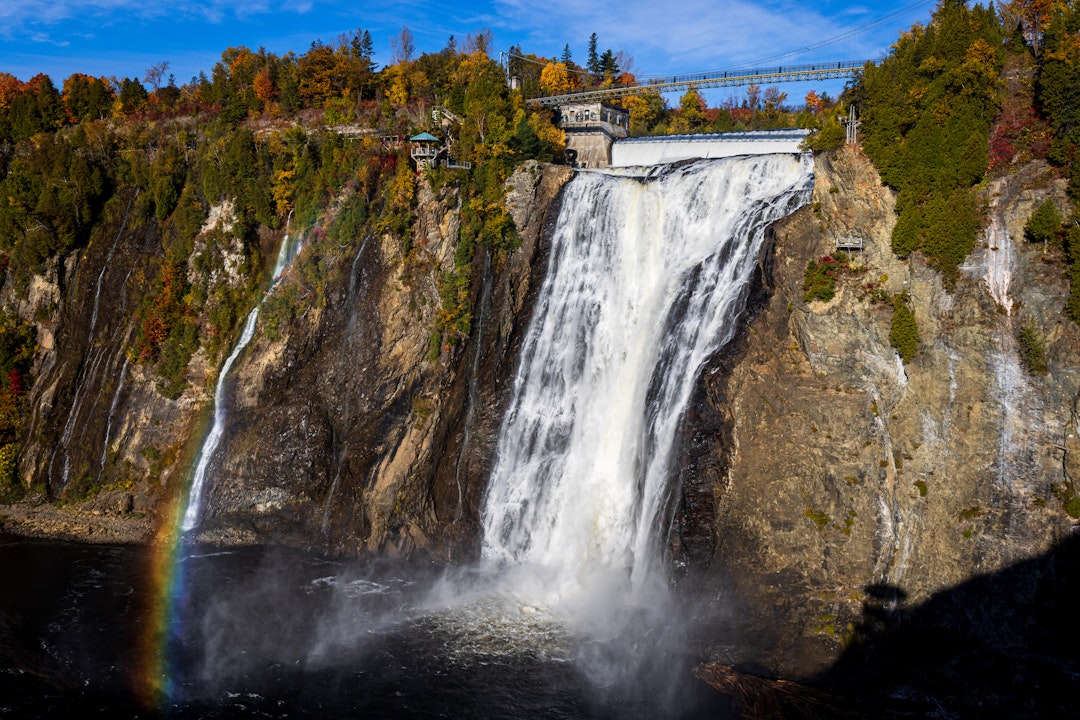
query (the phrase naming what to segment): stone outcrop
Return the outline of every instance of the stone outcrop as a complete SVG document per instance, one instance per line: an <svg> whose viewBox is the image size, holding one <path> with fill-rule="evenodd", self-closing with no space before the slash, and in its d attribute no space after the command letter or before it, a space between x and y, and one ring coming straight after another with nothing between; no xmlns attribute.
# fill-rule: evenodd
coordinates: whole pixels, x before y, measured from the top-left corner
<svg viewBox="0 0 1080 720"><path fill-rule="evenodd" d="M1080 369L1073 360L1080 349L1080 331L1062 314L1068 287L1059 262L1023 241L1023 225L1038 199L1063 193L1037 162L986 187L992 225L951 289L918 255L902 262L890 252L894 197L859 150L847 147L817 160L814 204L774 226L775 247L764 261L756 318L701 377L696 407L687 422L683 475L683 509L673 531L673 552L727 613L710 650L721 661L752 659L788 676L806 676L823 668L858 634L865 607L883 592L912 605L976 575L992 572L1045 552L1074 530L1076 523L1063 512L1059 491L1075 459ZM867 245L841 277L833 300L804 302L802 284L807 262L833 252L835 237L861 236ZM921 333L917 357L905 366L888 342L892 310L886 298L907 291ZM1050 373L1035 377L1022 368L1015 339L1022 323L1034 323L1045 342ZM747 654L727 658L734 633Z"/></svg>

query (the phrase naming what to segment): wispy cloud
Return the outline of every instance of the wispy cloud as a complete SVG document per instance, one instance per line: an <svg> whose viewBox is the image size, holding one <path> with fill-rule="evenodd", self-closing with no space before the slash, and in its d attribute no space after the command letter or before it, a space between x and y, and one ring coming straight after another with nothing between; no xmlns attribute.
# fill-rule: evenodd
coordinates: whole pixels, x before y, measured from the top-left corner
<svg viewBox="0 0 1080 720"><path fill-rule="evenodd" d="M71 42L64 40L54 40L49 34L41 32L35 32L30 37L32 42L40 44L50 44L59 47L68 47Z"/></svg>
<svg viewBox="0 0 1080 720"><path fill-rule="evenodd" d="M112 24L123 22L156 20L172 18L178 20L197 20L218 24L231 17L242 18L270 13L278 10L297 13L309 12L315 0L286 0L274 8L269 0L213 0L206 2L191 0L178 0L166 3L148 2L144 0L0 0L0 20L3 24L0 35L9 38L30 32L37 28L54 25L67 21L78 21L89 24L99 23Z"/></svg>
<svg viewBox="0 0 1080 720"><path fill-rule="evenodd" d="M768 60L786 52L817 44L823 39L839 35L854 28L865 16L853 8L834 16L824 14L816 5L792 2L750 2L746 0L683 0L675 10L670 4L651 0L626 0L618 5L616 23L607 5L566 0L549 0L540 4L529 0L496 0L503 28L518 27L534 28L529 32L530 44L540 54L557 54L567 42L580 62L591 33L597 31L600 49L626 49L636 56L639 69L643 74L703 71ZM838 60L859 54L863 42L856 38L838 46L821 48L818 58L834 54Z"/></svg>

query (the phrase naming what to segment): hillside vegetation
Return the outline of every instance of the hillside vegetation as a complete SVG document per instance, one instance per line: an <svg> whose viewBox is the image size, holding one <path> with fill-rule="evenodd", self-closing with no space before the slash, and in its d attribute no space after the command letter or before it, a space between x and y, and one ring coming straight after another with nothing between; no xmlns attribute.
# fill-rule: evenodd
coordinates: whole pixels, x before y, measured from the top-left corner
<svg viewBox="0 0 1080 720"><path fill-rule="evenodd" d="M359 29L328 43L316 42L300 56L231 46L211 70L178 85L163 63L147 70L145 78L98 78L76 73L57 85L43 73L25 82L0 72L0 268L4 290L0 324L0 491L24 489L16 482L41 331L62 325L80 259L93 246L115 247L116 231L144 237L145 256L124 282L142 298L126 348L127 361L154 369L162 397L176 398L188 387L190 359L201 349L216 367L264 284L273 238L288 230L309 234L301 260L264 311L263 331L273 335L306 310L326 302L326 288L342 278L348 247L371 235L397 238L404 258L398 278L405 286L426 261L423 249L411 247L419 182L460 193L461 228L452 267L439 280L440 309L431 330L431 361L470 334L474 255L480 246L493 251L495 267L518 240L504 202L504 180L524 160L560 161L565 141L551 111L527 104L524 98L535 93L634 82L632 60L623 51L599 50L595 33L589 40L588 61L578 66L566 46L560 58L546 58L516 49L508 71L521 79L521 90L508 90L505 70L492 59L489 32L417 57L407 29L397 40L393 62L377 67L369 33ZM710 109L693 88L672 108L656 93L624 99L637 135L798 126L817 128L816 149L834 147L844 139L839 119L854 102L861 113L864 149L899 196L893 248L900 257L920 252L951 282L973 244L983 221L976 190L986 178L1028 158L1045 158L1068 182L1072 206L1047 209L1029 236L1061 248L1074 282L1068 313L1080 320L1080 236L1074 203L1080 198L1080 9L1077 2L1015 1L999 11L954 0L942 0L929 24L903 33L881 64L870 64L838 101L812 93L795 109L780 89L750 87L743 98ZM472 170L437 169L419 176L402 139L423 130L451 140L448 151ZM1006 105L998 78L1009 54L1029 56L1038 69L1033 103L1022 109ZM41 276L57 283L60 299L27 301ZM76 482L72 493L93 490Z"/></svg>

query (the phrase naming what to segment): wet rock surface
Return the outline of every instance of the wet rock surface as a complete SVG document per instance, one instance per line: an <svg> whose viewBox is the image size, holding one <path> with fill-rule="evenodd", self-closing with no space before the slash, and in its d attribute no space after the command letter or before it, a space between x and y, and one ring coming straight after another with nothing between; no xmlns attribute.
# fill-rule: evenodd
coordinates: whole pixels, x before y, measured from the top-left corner
<svg viewBox="0 0 1080 720"><path fill-rule="evenodd" d="M866 629L864 614L874 588L893 588L913 608L953 585L1044 554L1077 528L1062 508L1063 456L1078 429L1073 409L1080 386L1080 369L1070 360L1080 349L1080 332L1062 313L1068 288L1059 267L1023 240L1023 225L1037 197L1062 192L1036 163L986 188L991 211L1008 233L986 238L969 259L956 286L949 289L917 255L903 262L891 254L892 195L857 148L818 158L814 204L774 226L775 250L762 279L767 301L745 331L702 375L697 408L688 418L685 444L699 471L684 475L682 509L675 527L711 528L712 555L689 553L690 578L729 615L714 628L728 636L714 645L718 660L751 662L788 677L809 677L826 667ZM802 283L807 262L834 252L835 237L862 236L867 246L839 279L836 296L830 302L804 301ZM892 308L881 299L907 291L921 333L918 356L905 366L888 343ZM1046 343L1050 373L1034 377L1021 367L1015 339L1021 322L1034 321ZM991 269L1005 251L1009 306L991 292ZM733 633L742 638L745 655L723 656ZM712 454L699 452L701 427L712 440Z"/></svg>

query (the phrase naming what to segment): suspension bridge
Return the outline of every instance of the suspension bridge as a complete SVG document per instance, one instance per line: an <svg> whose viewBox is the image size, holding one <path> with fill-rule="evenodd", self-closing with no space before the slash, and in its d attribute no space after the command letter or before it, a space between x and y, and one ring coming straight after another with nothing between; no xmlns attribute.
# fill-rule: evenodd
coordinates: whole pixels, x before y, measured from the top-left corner
<svg viewBox="0 0 1080 720"><path fill-rule="evenodd" d="M838 61L798 65L788 65L759 69L718 71L654 78L644 83L623 85L619 84L587 89L565 94L533 96L527 99L545 106L552 106L617 98L647 92L667 93L686 90L692 87L701 89L773 84L792 82L855 78L868 61Z"/></svg>

